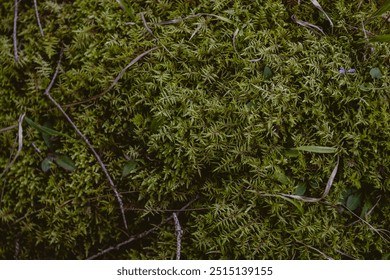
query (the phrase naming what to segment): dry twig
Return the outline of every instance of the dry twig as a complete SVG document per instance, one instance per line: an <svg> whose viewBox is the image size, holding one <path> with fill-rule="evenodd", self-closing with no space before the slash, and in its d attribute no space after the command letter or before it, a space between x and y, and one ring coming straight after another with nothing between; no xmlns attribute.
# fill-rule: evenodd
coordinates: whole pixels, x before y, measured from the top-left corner
<svg viewBox="0 0 390 280"><path fill-rule="evenodd" d="M78 128L69 116L64 110L58 102L50 95L50 91L53 85L58 74L63 54L63 50L62 48L55 72L49 85L47 89L45 90L44 95L47 96L50 101L58 108L75 130L78 135L82 138L94 155L106 176L113 191L119 204L120 209L124 225L126 229L128 228L124 210L123 202L121 196L116 187L109 173L101 159L99 155L90 143L88 139Z"/></svg>
<svg viewBox="0 0 390 280"><path fill-rule="evenodd" d="M14 125L13 125L3 128L0 129L0 133L2 133L13 129L19 126L16 124Z"/></svg>
<svg viewBox="0 0 390 280"><path fill-rule="evenodd" d="M177 216L176 212L175 211L172 215L172 216L174 220L175 225L175 229L177 241L176 259L176 260L180 260L181 248L181 240L183 233L182 229L181 228L180 223Z"/></svg>
<svg viewBox="0 0 390 280"><path fill-rule="evenodd" d="M291 17L293 21L300 25L304 27L313 29L317 30L323 34L324 35L325 35L324 31L319 26L312 24L308 22L297 19L295 15L291 15L293 16Z"/></svg>
<svg viewBox="0 0 390 280"><path fill-rule="evenodd" d="M18 149L14 157L7 165L4 170L0 175L0 178L9 170L16 160L20 154L23 146L23 129L22 125L24 117L25 117L25 113L24 113L20 115L18 122Z"/></svg>
<svg viewBox="0 0 390 280"><path fill-rule="evenodd" d="M108 89L101 93L85 100L69 104L64 105L61 107L65 108L85 103L101 98L103 96L113 88L123 76L127 70L128 69L142 58L151 52L159 48L160 47L155 47L153 48L148 50L142 53L135 58L127 65L123 68L119 74L115 79Z"/></svg>
<svg viewBox="0 0 390 280"><path fill-rule="evenodd" d="M38 9L37 2L37 0L34 0L34 6L37 20L40 32L43 38L44 35L40 20Z"/></svg>
<svg viewBox="0 0 390 280"><path fill-rule="evenodd" d="M322 255L323 257L329 260L334 260L333 258L327 255L318 249L309 245L305 244L302 242L297 241L297 243L302 244L302 245L315 251Z"/></svg>
<svg viewBox="0 0 390 280"><path fill-rule="evenodd" d="M345 209L358 219L358 220L362 222L366 225L374 232L378 234L385 242L390 243L390 235L388 230L382 229L377 229L374 227L364 219L363 219L357 215L352 211L345 206L343 205L341 206Z"/></svg>
<svg viewBox="0 0 390 280"><path fill-rule="evenodd" d="M338 156L336 165L334 168L329 178L325 188L324 192L321 197L318 198L308 197L297 195L281 194L282 196L290 198L296 199L307 202L318 202L325 198L328 194L330 190L333 183L335 177L337 173L339 164L339 158Z"/></svg>
<svg viewBox="0 0 390 280"><path fill-rule="evenodd" d="M165 224L174 218L174 217L175 216L171 215L169 217L164 220L158 225L151 228L139 234L131 236L130 238L114 246L108 247L110 248L105 249L98 253L89 257L88 260L96 259L97 258L114 250L118 250L123 246L128 244L136 240L144 237L148 235L156 230L161 226ZM197 196L189 202L179 210L176 212L180 212L183 211L187 208L194 202L198 199L198 196Z"/></svg>
<svg viewBox="0 0 390 280"><path fill-rule="evenodd" d="M161 45L171 56L177 60L177 59L165 46L154 34L153 32L149 27L147 23L143 13L140 13L140 16L144 26L148 32L149 33L158 41Z"/></svg>

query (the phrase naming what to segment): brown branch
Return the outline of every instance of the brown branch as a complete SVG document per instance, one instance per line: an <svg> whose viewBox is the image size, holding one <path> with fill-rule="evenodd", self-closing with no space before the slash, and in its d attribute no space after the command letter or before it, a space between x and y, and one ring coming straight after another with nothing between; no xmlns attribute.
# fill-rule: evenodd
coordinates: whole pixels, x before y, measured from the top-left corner
<svg viewBox="0 0 390 280"><path fill-rule="evenodd" d="M0 175L0 178L9 170L16 160L20 154L23 146L23 128L22 124L25 116L25 113L24 113L20 115L18 122L18 138L17 136L18 142L18 149L14 157L7 165L3 171Z"/></svg>
<svg viewBox="0 0 390 280"><path fill-rule="evenodd" d="M101 256L114 250L118 250L123 246L128 244L136 240L144 237L148 235L156 230L160 227L168 222L173 219L173 215L170 215L169 217L164 220L158 225L151 228L139 234L131 236L130 238L114 246L109 247L96 254L91 256L86 259L90 260L95 259ZM198 196L197 196L179 210L178 212L183 211L187 208L194 202L198 199Z"/></svg>
<svg viewBox="0 0 390 280"><path fill-rule="evenodd" d="M19 126L16 124L14 125L13 125L3 128L0 129L0 133L2 133L13 129Z"/></svg>
<svg viewBox="0 0 390 280"><path fill-rule="evenodd" d="M165 46L154 34L152 30L150 29L144 16L144 13L141 12L140 15L142 21L145 28L148 32L149 33L156 39L158 43L160 43L165 50L174 58L177 60L178 60Z"/></svg>
<svg viewBox="0 0 390 280"><path fill-rule="evenodd" d="M101 98L103 96L113 88L123 76L127 69L129 68L137 62L143 57L153 51L159 48L160 47L155 47L153 48L148 50L139 55L134 59L124 68L123 68L119 74L115 79L108 89L101 93L85 100L69 104L64 105L61 107L65 108L70 107L76 105L82 104L88 102Z"/></svg>
<svg viewBox="0 0 390 280"><path fill-rule="evenodd" d="M40 20L38 9L37 2L37 0L34 0L34 6L37 20L40 32L43 38L44 35Z"/></svg>
<svg viewBox="0 0 390 280"><path fill-rule="evenodd" d="M172 216L174 220L175 225L175 229L177 241L176 258L176 260L180 260L181 248L181 240L183 233L182 229L181 228L179 220L176 213L173 213Z"/></svg>
<svg viewBox="0 0 390 280"><path fill-rule="evenodd" d="M106 176L113 191L119 204L120 209L124 225L126 229L128 228L124 210L123 202L119 193L109 173L101 159L99 155L90 143L88 139L78 128L69 116L64 110L58 102L50 95L50 91L55 81L58 74L63 55L63 50L62 48L55 72L51 81L47 89L45 90L44 95L47 96L50 101L58 108L75 130L78 135L82 138L94 155Z"/></svg>

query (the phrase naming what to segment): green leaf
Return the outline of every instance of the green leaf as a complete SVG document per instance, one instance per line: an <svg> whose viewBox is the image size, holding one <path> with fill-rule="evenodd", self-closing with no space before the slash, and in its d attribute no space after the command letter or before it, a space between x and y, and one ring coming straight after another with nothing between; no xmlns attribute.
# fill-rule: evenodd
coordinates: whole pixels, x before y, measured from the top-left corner
<svg viewBox="0 0 390 280"><path fill-rule="evenodd" d="M47 172L50 169L52 162L49 158L45 158L41 163L41 168L43 172Z"/></svg>
<svg viewBox="0 0 390 280"><path fill-rule="evenodd" d="M263 75L265 79L270 79L273 75L272 70L267 66L264 67Z"/></svg>
<svg viewBox="0 0 390 280"><path fill-rule="evenodd" d="M295 189L294 194L297 195L301 196L305 194L306 190L306 188L307 188L305 183L303 182L299 182Z"/></svg>
<svg viewBox="0 0 390 280"><path fill-rule="evenodd" d="M76 168L74 163L70 157L63 155L59 155L55 154L54 157L54 159L55 163L64 169L71 172L75 170Z"/></svg>
<svg viewBox="0 0 390 280"><path fill-rule="evenodd" d="M372 15L372 17L376 17L381 15L385 13L390 10L390 0L386 0L388 1L385 1L381 7Z"/></svg>
<svg viewBox="0 0 390 280"><path fill-rule="evenodd" d="M363 219L365 219L368 212L372 207L373 206L371 202L368 200L366 201L365 202L362 208L362 210L360 216Z"/></svg>
<svg viewBox="0 0 390 280"><path fill-rule="evenodd" d="M297 150L289 149L285 149L283 153L285 156L290 157L298 157L299 155L299 151Z"/></svg>
<svg viewBox="0 0 390 280"><path fill-rule="evenodd" d="M50 148L52 147L51 136L49 134L43 133L42 132L42 137L47 147Z"/></svg>
<svg viewBox="0 0 390 280"><path fill-rule="evenodd" d="M382 77L382 74L379 68L375 67L376 68L372 68L370 71L370 74L373 79L378 79Z"/></svg>
<svg viewBox="0 0 390 280"><path fill-rule="evenodd" d="M317 153L335 153L337 150L338 149L333 147L319 146L302 146L294 148L291 149L302 151Z"/></svg>
<svg viewBox="0 0 390 280"><path fill-rule="evenodd" d="M290 178L289 178L285 175L283 171L282 171L276 170L278 171L275 171L274 175L276 180L283 184L287 184L286 185L291 183L291 182Z"/></svg>
<svg viewBox="0 0 390 280"><path fill-rule="evenodd" d="M361 195L359 194L351 194L347 199L346 206L349 210L353 211L357 209L360 205L361 201Z"/></svg>
<svg viewBox="0 0 390 280"><path fill-rule="evenodd" d="M126 177L127 176L138 167L138 163L136 162L137 161L131 160L127 162L126 162L124 166L123 165L122 173L122 177Z"/></svg>
<svg viewBox="0 0 390 280"><path fill-rule="evenodd" d="M372 37L370 37L369 40L371 42L390 42L390 34L381 34L383 35L379 35Z"/></svg>
<svg viewBox="0 0 390 280"><path fill-rule="evenodd" d="M45 126L40 125L37 123L33 121L27 117L25 117L26 122L32 127L36 129L42 133L53 136L62 135L63 135L62 133Z"/></svg>

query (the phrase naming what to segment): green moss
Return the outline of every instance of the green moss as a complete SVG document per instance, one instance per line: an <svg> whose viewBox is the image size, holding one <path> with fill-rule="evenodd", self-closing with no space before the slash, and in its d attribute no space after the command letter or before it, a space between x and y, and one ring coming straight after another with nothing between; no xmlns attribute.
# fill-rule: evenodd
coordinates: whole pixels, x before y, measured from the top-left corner
<svg viewBox="0 0 390 280"><path fill-rule="evenodd" d="M41 125L48 125L70 137L57 136L48 148L41 134L24 123L23 152L1 180L0 221L0 259L14 258L16 242L20 246L19 259L83 259L153 227L195 197L200 197L179 217L184 233L181 250L184 259L317 259L323 257L314 248L333 258L381 259L390 250L387 231L375 232L340 205L353 193L362 199L353 214L364 217L375 228L389 228L390 153L389 86L389 44L375 43L369 46L362 42L361 22L376 9L376 2L362 3L360 8L346 1L320 1L334 23L333 32L326 18L308 2L299 6L289 1L179 1L174 5L167 1L131 1L136 15L135 24L115 1L41 1L38 5L45 36L40 35L33 5L21 2L17 33L20 61L16 63L13 57L13 1L4 1L0 6L1 21L0 28L0 109L0 129L15 124L22 113ZM175 225L169 221L150 234L101 257L109 259L139 258L146 259L174 259L176 250ZM99 165L88 148L65 119L43 94L50 82L62 47L64 56L59 75L50 93L66 110L80 130L90 139L112 176L123 198L129 230L124 232L116 199ZM281 198L279 193L293 194L299 184L306 186L304 196L320 197L336 162L336 155L303 152L290 156L285 149L306 145L336 147L340 162L336 179L328 196L320 203L291 202ZM69 172L55 165L46 173L39 168L42 160L52 153L71 156L77 170ZM5 168L14 146L16 129L0 133L0 166ZM92 98L108 89L121 72L134 58L155 46L159 47L129 68L115 86L101 98L78 105L66 105ZM325 36L298 25L291 19L291 15L324 28ZM383 21L378 19L366 23L365 28L373 33L381 33ZM122 177L122 169L129 160L135 161L138 167L127 176ZM196 14L178 23L163 25L157 23ZM369 71L376 66L383 76L373 80ZM154 36L149 33L138 15L142 11ZM340 74L339 68L356 69L356 73ZM264 76L265 66L272 70L272 75ZM367 216L367 207L376 205Z"/></svg>

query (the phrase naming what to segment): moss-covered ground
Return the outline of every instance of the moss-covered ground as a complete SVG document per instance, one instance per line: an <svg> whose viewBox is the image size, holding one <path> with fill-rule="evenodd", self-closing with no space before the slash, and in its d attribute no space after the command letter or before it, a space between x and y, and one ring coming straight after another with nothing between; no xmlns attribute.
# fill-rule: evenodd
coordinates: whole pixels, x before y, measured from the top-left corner
<svg viewBox="0 0 390 280"><path fill-rule="evenodd" d="M175 259L179 251L182 259L390 259L390 153L389 68L390 43L369 43L366 38L386 31L388 24L382 17L368 19L383 1L318 1L329 18L309 1L237 0L143 0L125 1L103 0L43 0L19 2L15 21L15 0L5 0L0 3L0 217L0 259L39 259ZM115 184L111 186L101 166L88 145L75 131L70 122L44 93L53 78L61 51L63 56L49 93L61 106L77 127L90 141ZM126 229L113 187L120 193L127 225ZM122 9L117 2L127 3L127 9ZM315 151L295 150L303 146ZM314 24L313 28L303 26L304 22ZM307 197L323 199L309 202Z"/></svg>

